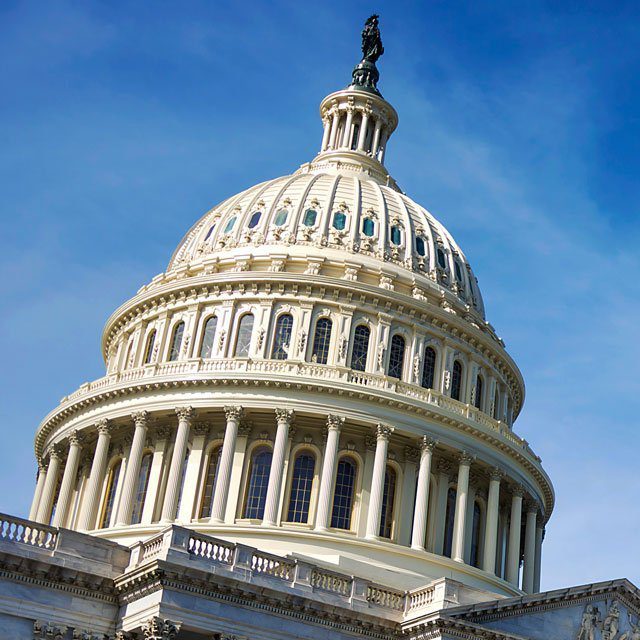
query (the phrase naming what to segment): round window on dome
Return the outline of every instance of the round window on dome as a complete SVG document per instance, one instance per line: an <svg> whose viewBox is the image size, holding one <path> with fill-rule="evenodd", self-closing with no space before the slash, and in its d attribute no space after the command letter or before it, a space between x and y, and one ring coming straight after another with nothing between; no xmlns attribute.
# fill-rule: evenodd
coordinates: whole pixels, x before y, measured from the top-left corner
<svg viewBox="0 0 640 640"><path fill-rule="evenodd" d="M314 209L306 209L303 219L303 224L308 227L312 227L315 225L317 217L317 211Z"/></svg>
<svg viewBox="0 0 640 640"><path fill-rule="evenodd" d="M336 230L341 231L345 229L346 223L346 214L340 211L334 212L333 226Z"/></svg>
<svg viewBox="0 0 640 640"><path fill-rule="evenodd" d="M417 253L421 256L425 256L426 254L426 248L425 243L423 238L419 236L417 236L415 240Z"/></svg>
<svg viewBox="0 0 640 640"><path fill-rule="evenodd" d="M274 219L274 224L277 226L282 226L286 223L288 216L288 210L286 209L280 209L279 212L278 210Z"/></svg>
<svg viewBox="0 0 640 640"><path fill-rule="evenodd" d="M230 233L234 226L237 218L237 216L232 216L228 221L224 228L224 233Z"/></svg>
<svg viewBox="0 0 640 640"><path fill-rule="evenodd" d="M437 255L438 263L441 268L444 269L446 268L446 257L443 249L439 247L438 246Z"/></svg>
<svg viewBox="0 0 640 640"><path fill-rule="evenodd" d="M375 232L375 224L374 220L370 218L364 219L362 228L363 230L363 234L368 237L372 237Z"/></svg>
<svg viewBox="0 0 640 640"><path fill-rule="evenodd" d="M248 228L252 229L256 227L259 223L262 213L261 211L257 211L252 214L248 224Z"/></svg>
<svg viewBox="0 0 640 640"><path fill-rule="evenodd" d="M399 226L392 226L390 235L391 243L395 245L400 245L402 241L402 235L401 230Z"/></svg>

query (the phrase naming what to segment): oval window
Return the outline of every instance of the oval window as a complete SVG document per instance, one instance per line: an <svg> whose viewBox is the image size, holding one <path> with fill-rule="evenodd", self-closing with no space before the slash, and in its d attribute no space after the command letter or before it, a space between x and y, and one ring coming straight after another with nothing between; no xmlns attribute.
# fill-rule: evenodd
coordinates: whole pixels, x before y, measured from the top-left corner
<svg viewBox="0 0 640 640"><path fill-rule="evenodd" d="M401 231L400 227L396 226L392 226L394 227L391 227L391 238L390 236L391 242L395 245L400 245L401 243Z"/></svg>
<svg viewBox="0 0 640 640"><path fill-rule="evenodd" d="M311 227L315 225L317 217L317 211L314 209L306 209L303 220L303 224L308 227Z"/></svg>
<svg viewBox="0 0 640 640"><path fill-rule="evenodd" d="M280 209L276 214L274 221L275 226L282 226L286 223L288 216L288 210L286 209Z"/></svg>
<svg viewBox="0 0 640 640"><path fill-rule="evenodd" d="M334 213L333 226L335 229L340 231L345 229L346 223L346 217L345 213L339 211Z"/></svg>
<svg viewBox="0 0 640 640"><path fill-rule="evenodd" d="M210 238L214 230L216 225L215 226L215 222L209 229L204 239L205 242Z"/></svg>
<svg viewBox="0 0 640 640"><path fill-rule="evenodd" d="M233 228L235 224L237 218L236 216L232 216L228 221L224 229L224 233L229 233Z"/></svg>
<svg viewBox="0 0 640 640"><path fill-rule="evenodd" d="M416 247L417 253L421 256L425 256L426 252L425 243L423 238L417 235L416 240Z"/></svg>
<svg viewBox="0 0 640 640"><path fill-rule="evenodd" d="M374 220L370 218L366 218L363 222L363 234L368 237L372 237L375 232L375 225Z"/></svg>
<svg viewBox="0 0 640 640"><path fill-rule="evenodd" d="M442 248L439 247L437 251L438 263L441 268L444 269L446 268L446 259L445 254Z"/></svg>
<svg viewBox="0 0 640 640"><path fill-rule="evenodd" d="M252 214L248 224L248 228L252 229L256 227L258 224L260 220L262 213L263 212L257 211Z"/></svg>

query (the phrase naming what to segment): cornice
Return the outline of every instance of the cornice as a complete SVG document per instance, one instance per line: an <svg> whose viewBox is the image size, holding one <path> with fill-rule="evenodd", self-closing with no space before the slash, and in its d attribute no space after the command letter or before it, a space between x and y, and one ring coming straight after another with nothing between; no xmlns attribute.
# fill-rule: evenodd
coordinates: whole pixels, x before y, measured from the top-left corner
<svg viewBox="0 0 640 640"><path fill-rule="evenodd" d="M503 376L509 385L515 402L514 416L518 415L524 401L524 381L518 367L493 332L485 326L484 330L476 328L463 316L453 313L426 299L415 298L401 292L387 290L362 282L346 281L336 277L284 272L275 273L264 271L236 272L225 271L211 274L188 275L145 289L116 309L106 322L102 338L103 358L107 354L113 340L128 324L147 313L157 311L168 306L192 304L197 297L212 298L222 301L229 298L236 300L248 296L277 295L278 299L315 297L324 303L370 305L373 312L393 310L396 317L400 315L410 322L421 321L442 332L442 337L462 343L469 350L480 355ZM440 300L442 293L438 290L433 293L435 299ZM407 284L416 280L411 272ZM453 301L454 308L461 303Z"/></svg>

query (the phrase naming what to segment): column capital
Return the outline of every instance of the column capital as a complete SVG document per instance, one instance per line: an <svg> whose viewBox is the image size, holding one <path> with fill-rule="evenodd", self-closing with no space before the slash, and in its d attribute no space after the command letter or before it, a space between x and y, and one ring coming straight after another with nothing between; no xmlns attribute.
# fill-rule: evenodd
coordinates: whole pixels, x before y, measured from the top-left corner
<svg viewBox="0 0 640 640"><path fill-rule="evenodd" d="M379 423L376 427L375 433L378 440L388 440L391 434L394 430L394 427L381 423Z"/></svg>
<svg viewBox="0 0 640 640"><path fill-rule="evenodd" d="M450 474L452 468L451 464L448 460L444 459L440 459L437 464L437 471L441 474Z"/></svg>
<svg viewBox="0 0 640 640"><path fill-rule="evenodd" d="M190 406L186 406L182 407L176 407L175 412L179 420L189 420L195 416L195 410Z"/></svg>
<svg viewBox="0 0 640 640"><path fill-rule="evenodd" d="M540 510L537 501L532 498L530 498L525 501L525 511L527 514L532 513L538 514Z"/></svg>
<svg viewBox="0 0 640 640"><path fill-rule="evenodd" d="M526 492L523 486L519 484L512 486L512 496L514 497L518 497L523 498L526 493Z"/></svg>
<svg viewBox="0 0 640 640"><path fill-rule="evenodd" d="M468 453L465 450L458 455L458 461L460 465L470 466L476 458L476 456Z"/></svg>
<svg viewBox="0 0 640 640"><path fill-rule="evenodd" d="M131 414L132 419L136 427L147 427L149 413L145 410L140 411L136 411Z"/></svg>
<svg viewBox="0 0 640 640"><path fill-rule="evenodd" d="M424 435L420 441L420 449L424 451L425 450L432 452L435 448L438 443L438 441L429 437L429 436Z"/></svg>
<svg viewBox="0 0 640 640"><path fill-rule="evenodd" d="M501 481L505 476L505 474L503 470L498 467L493 467L489 470L488 475L490 480L499 481Z"/></svg>
<svg viewBox="0 0 640 640"><path fill-rule="evenodd" d="M41 456L40 455L37 459L37 464L39 472L46 472L48 467L48 461L44 461L46 460Z"/></svg>
<svg viewBox="0 0 640 640"><path fill-rule="evenodd" d="M144 638L146 640L174 640L179 632L182 623L173 622L169 620L158 617L154 617L147 620L142 627Z"/></svg>
<svg viewBox="0 0 640 640"><path fill-rule="evenodd" d="M326 426L328 431L334 430L339 432L345 421L344 417L331 414L327 418L327 422Z"/></svg>
<svg viewBox="0 0 640 640"><path fill-rule="evenodd" d="M238 405L239 406L225 406L224 411L227 421L234 420L239 421L243 416L244 410L243 412L243 407Z"/></svg>
<svg viewBox="0 0 640 640"><path fill-rule="evenodd" d="M68 441L70 446L80 446L83 440L84 440L84 436L77 430L73 430L69 436Z"/></svg>
<svg viewBox="0 0 640 640"><path fill-rule="evenodd" d="M96 425L99 435L111 435L113 429L113 425L111 421L105 418L96 421Z"/></svg>
<svg viewBox="0 0 640 640"><path fill-rule="evenodd" d="M60 459L62 456L62 452L61 448L59 444L53 444L49 450L49 460L56 459Z"/></svg>
<svg viewBox="0 0 640 640"><path fill-rule="evenodd" d="M283 422L290 424L294 418L295 412L290 409L284 409L278 408L280 409L275 409L276 418L278 423Z"/></svg>

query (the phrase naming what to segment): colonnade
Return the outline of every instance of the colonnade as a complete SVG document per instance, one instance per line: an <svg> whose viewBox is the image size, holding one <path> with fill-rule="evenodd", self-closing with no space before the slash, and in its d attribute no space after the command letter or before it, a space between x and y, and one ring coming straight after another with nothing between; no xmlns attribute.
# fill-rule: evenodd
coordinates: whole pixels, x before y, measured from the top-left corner
<svg viewBox="0 0 640 640"><path fill-rule="evenodd" d="M468 564L474 499L471 489L471 472L476 458L463 450L457 457L457 475L449 459L439 458L435 476L433 470L437 441L425 435L419 442L419 463L411 462L416 489L413 496L411 481L405 482L408 495L403 495L403 514L393 513L396 522L404 521L405 532L397 541L419 551L444 555L448 493L455 487L453 527L449 534L452 561ZM521 536L524 529L524 559L521 588L528 594L539 590L541 549L544 532L537 503L531 498L526 501L523 487L508 482L500 468L489 469L481 549L478 566L485 571L502 577L517 588L520 580ZM190 407L178 407L175 411L177 422L171 458L163 462L166 466L164 493L159 511L161 523L193 520L193 505L178 508L181 490L196 498L208 428L192 434L195 411ZM61 444L50 447L46 463L40 466L30 519L63 527L67 521L84 442L83 434L74 431L68 438L68 451L64 468ZM239 488L242 483L234 461L245 456L247 429L241 430L242 406L224 407L226 423L217 466L209 523L213 525L229 521L228 504L232 485ZM276 409L276 425L262 521L264 527L278 526L288 453L292 446L294 411L286 409ZM75 526L79 530L89 531L95 528L106 475L114 422L102 420L96 424L98 434ZM309 513L309 525L319 532L329 531L337 466L340 454L340 440L345 420L341 416L328 415L315 514ZM395 428L379 423L375 429L370 477L366 478L368 496L362 536L371 541L379 540L385 478L389 457L389 441ZM111 522L118 526L128 526L131 521L150 419L147 410L132 413L133 432L125 463L119 499ZM160 473L148 481L150 490L160 497ZM436 513L432 545L427 544L427 530ZM189 439L198 443L184 468ZM435 480L438 491L432 491L431 483ZM436 499L435 509L429 503Z"/></svg>

